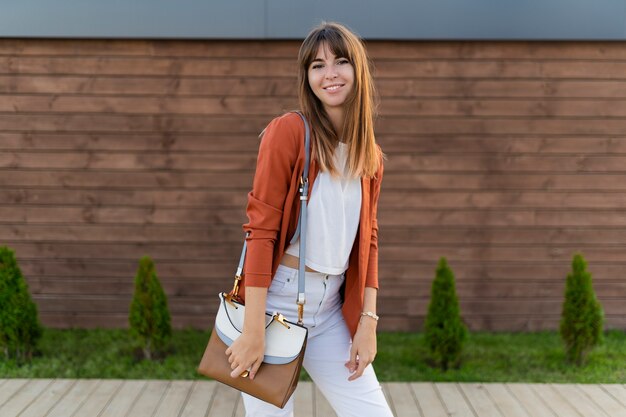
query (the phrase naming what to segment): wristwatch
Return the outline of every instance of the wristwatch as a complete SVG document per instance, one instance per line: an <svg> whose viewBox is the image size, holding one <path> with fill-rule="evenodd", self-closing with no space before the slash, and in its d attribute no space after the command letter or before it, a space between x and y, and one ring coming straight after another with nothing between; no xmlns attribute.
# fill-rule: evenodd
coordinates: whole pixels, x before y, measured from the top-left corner
<svg viewBox="0 0 626 417"><path fill-rule="evenodd" d="M370 311L366 311L368 312L363 312L362 311L361 316L366 316L370 317L375 320L377 321L379 320L379 316L374 313Z"/></svg>

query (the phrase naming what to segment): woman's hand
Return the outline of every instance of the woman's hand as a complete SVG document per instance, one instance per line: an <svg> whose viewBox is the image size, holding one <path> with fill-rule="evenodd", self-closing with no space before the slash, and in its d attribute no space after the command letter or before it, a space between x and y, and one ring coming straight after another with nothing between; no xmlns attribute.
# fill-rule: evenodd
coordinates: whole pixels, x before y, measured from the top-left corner
<svg viewBox="0 0 626 417"><path fill-rule="evenodd" d="M232 372L230 376L237 379L244 371L249 370L249 378L253 380L262 362L264 355L265 340L265 335L263 331L258 334L247 333L244 331L239 338L235 340L225 353L229 356L228 360L231 365Z"/></svg>
<svg viewBox="0 0 626 417"><path fill-rule="evenodd" d="M347 380L352 381L361 376L368 365L373 362L377 352L377 348L376 331L377 321L364 315L361 319L354 337L350 353L350 360L345 365L352 374Z"/></svg>
<svg viewBox="0 0 626 417"><path fill-rule="evenodd" d="M252 381L262 362L264 356L265 342L265 311L267 292L267 288L259 287L246 287L246 304L244 322L242 334L236 339L226 351L227 356L232 369L231 378L238 378L244 371L249 370L249 376Z"/></svg>

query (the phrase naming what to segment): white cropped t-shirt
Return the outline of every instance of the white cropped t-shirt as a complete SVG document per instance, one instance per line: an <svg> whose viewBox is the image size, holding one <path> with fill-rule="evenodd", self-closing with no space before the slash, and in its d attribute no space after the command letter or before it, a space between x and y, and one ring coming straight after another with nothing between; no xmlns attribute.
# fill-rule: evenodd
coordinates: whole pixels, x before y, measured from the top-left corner
<svg viewBox="0 0 626 417"><path fill-rule="evenodd" d="M335 275L341 274L348 269L349 259L359 225L362 194L360 178L349 178L347 174L347 147L345 143L339 142L334 154L335 167L342 174L341 178L333 178L329 172L319 171L311 190L307 207L306 252L305 265L319 272ZM299 257L299 238L287 247L286 253Z"/></svg>

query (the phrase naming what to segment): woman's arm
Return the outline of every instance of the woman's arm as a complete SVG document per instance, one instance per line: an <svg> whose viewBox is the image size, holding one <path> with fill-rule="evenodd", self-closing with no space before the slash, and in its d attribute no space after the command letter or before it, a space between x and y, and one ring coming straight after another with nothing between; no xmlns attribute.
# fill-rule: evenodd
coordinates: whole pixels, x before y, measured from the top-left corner
<svg viewBox="0 0 626 417"><path fill-rule="evenodd" d="M242 333L238 339L234 341L230 347L225 351L232 369L231 378L237 378L246 370L250 370L250 379L253 379L261 364L264 356L265 338L265 312L267 292L267 288L261 287L246 287L246 302L244 322L244 327Z"/></svg>
<svg viewBox="0 0 626 417"><path fill-rule="evenodd" d="M372 203L372 226L368 264L368 268L364 293L363 306L363 312L371 312L376 314L376 308L378 285L378 226L377 217L378 203L384 170L383 160L381 156L379 169L373 182ZM349 378L350 381L354 380L361 376L364 370L369 364L373 362L377 352L377 343L376 336L377 320L368 316L361 316L356 332L354 336L350 354L350 360L344 365L353 373Z"/></svg>
<svg viewBox="0 0 626 417"><path fill-rule="evenodd" d="M265 314L267 290L271 282L272 261L275 243L280 230L284 204L291 182L293 167L297 159L300 117L294 114L287 114L273 119L264 131L259 149L252 190L249 194L246 212L249 222L243 225L243 230L250 233L247 237L247 250L244 268L246 310L244 320L244 326L241 336L225 351L232 369L231 377L237 378L246 370L250 370L249 379L253 379L263 359L265 344Z"/></svg>
<svg viewBox="0 0 626 417"><path fill-rule="evenodd" d="M373 362L377 352L377 343L376 336L377 320L368 316L361 316L357 330L354 336L350 354L350 360L345 365L353 374L348 378L349 382L362 376L364 370L369 364ZM372 287L365 287L363 311L368 312L376 313L377 289Z"/></svg>

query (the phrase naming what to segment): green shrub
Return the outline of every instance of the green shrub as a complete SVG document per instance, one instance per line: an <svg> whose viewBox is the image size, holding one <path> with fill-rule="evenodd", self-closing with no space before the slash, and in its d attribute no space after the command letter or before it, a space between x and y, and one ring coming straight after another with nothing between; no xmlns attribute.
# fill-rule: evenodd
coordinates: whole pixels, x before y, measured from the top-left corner
<svg viewBox="0 0 626 417"><path fill-rule="evenodd" d="M455 288L455 281L453 272L448 265L445 258L441 258L436 271L436 276L432 284L431 298L425 323L425 339L433 359L438 366L445 371L451 367L458 367L460 363L460 358L464 341L467 339L467 329L461 318L459 304Z"/></svg>
<svg viewBox="0 0 626 417"><path fill-rule="evenodd" d="M44 332L39 320L37 308L30 295L28 286L18 265L13 251L6 247L0 247L0 351L4 351L5 357L22 361L31 359L38 341Z"/></svg>
<svg viewBox="0 0 626 417"><path fill-rule="evenodd" d="M129 321L131 334L139 344L145 359L153 359L156 355L163 355L170 341L172 332L170 315L166 296L156 274L154 262L148 256L141 258L135 280L135 286L133 299L130 308Z"/></svg>
<svg viewBox="0 0 626 417"><path fill-rule="evenodd" d="M579 366L584 363L587 355L601 340L602 336L604 315L600 304L593 289L591 274L586 270L587 264L582 255L576 253L572 262L572 273L567 276L560 328L561 337L565 345L566 356L569 361Z"/></svg>

